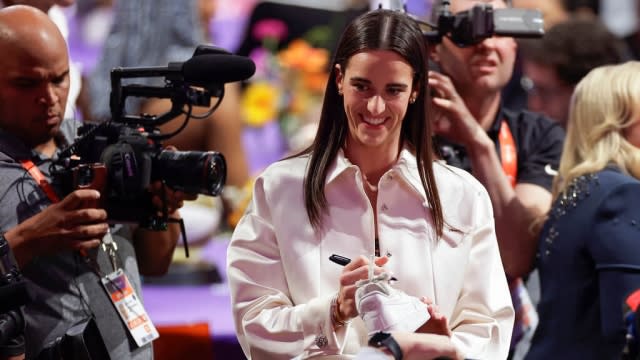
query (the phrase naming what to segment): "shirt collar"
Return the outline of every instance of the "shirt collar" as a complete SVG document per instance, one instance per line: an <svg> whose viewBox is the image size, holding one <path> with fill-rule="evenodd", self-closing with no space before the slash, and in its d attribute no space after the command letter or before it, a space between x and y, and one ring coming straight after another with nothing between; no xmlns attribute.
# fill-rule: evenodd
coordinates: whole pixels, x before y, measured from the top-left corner
<svg viewBox="0 0 640 360"><path fill-rule="evenodd" d="M396 163L392 166L391 170L395 170L408 183L419 192L426 201L426 196L423 189L422 184L417 172L417 162L415 156L406 144L404 145L400 152ZM350 160L346 157L342 148L338 152L333 162L328 171L326 179L325 186L329 185L344 174L353 173L358 170L358 166L350 162Z"/></svg>
<svg viewBox="0 0 640 360"><path fill-rule="evenodd" d="M358 167L351 163L346 157L342 148L340 148L334 160L328 170L325 185L328 185L349 169L354 169L354 170Z"/></svg>

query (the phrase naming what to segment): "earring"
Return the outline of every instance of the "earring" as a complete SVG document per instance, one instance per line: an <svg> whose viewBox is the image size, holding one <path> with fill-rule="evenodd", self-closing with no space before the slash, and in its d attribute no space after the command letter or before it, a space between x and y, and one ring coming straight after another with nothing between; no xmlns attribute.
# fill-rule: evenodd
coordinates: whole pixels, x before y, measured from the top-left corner
<svg viewBox="0 0 640 360"><path fill-rule="evenodd" d="M343 92L340 88L338 91L339 96L343 96Z"/></svg>
<svg viewBox="0 0 640 360"><path fill-rule="evenodd" d="M417 98L413 98L413 97L409 99L409 103L411 104L415 103L416 99Z"/></svg>

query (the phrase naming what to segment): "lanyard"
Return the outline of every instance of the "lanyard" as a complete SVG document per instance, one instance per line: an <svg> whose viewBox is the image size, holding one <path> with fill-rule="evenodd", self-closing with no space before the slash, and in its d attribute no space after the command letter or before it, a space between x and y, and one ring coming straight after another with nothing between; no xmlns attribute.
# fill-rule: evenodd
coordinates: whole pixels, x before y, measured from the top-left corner
<svg viewBox="0 0 640 360"><path fill-rule="evenodd" d="M50 184L37 166L30 160L20 160L21 164L24 169L29 173L44 192L49 199L52 203L56 203L60 201L58 196Z"/></svg>
<svg viewBox="0 0 640 360"><path fill-rule="evenodd" d="M517 175L517 153L513 136L506 121L503 120L501 124L500 130L498 138L499 139L501 159L502 167L509 180L510 184L515 188Z"/></svg>

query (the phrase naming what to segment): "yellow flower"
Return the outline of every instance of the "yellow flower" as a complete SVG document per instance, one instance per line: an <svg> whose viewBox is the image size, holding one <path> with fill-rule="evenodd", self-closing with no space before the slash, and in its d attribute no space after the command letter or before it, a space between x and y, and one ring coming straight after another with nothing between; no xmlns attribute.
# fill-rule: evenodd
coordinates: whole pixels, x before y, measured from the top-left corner
<svg viewBox="0 0 640 360"><path fill-rule="evenodd" d="M248 125L258 127L262 126L268 122L273 121L276 117L278 112L279 90L273 85L264 81L257 81L249 84L244 93L242 100L242 110L245 121Z"/></svg>

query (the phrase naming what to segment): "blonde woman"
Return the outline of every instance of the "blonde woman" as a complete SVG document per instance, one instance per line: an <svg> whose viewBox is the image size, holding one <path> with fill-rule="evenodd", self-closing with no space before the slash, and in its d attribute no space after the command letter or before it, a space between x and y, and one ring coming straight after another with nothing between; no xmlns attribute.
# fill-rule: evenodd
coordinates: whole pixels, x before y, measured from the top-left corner
<svg viewBox="0 0 640 360"><path fill-rule="evenodd" d="M600 67L593 70L578 84L573 95L569 117L568 131L558 175L554 184L554 204L542 229L537 258L541 281L540 321L526 359L619 359L626 341L622 309L623 302L630 293L640 288L640 168L640 62L634 61L618 65Z"/></svg>

